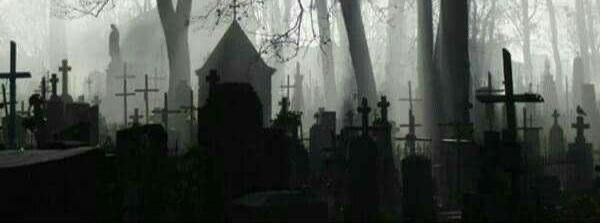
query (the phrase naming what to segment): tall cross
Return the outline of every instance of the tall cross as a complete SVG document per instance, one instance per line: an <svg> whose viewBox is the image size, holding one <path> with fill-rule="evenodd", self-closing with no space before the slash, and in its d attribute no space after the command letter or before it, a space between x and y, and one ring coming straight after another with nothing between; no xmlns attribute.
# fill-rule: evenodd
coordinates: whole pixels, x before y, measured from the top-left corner
<svg viewBox="0 0 600 223"><path fill-rule="evenodd" d="M380 103L379 101L377 105L380 109L381 115L381 120L385 123L389 122L388 121L388 108L390 107L390 103L387 101L387 97L382 95Z"/></svg>
<svg viewBox="0 0 600 223"><path fill-rule="evenodd" d="M504 81L505 89L505 95L495 94L478 94L476 97L480 102L485 104L504 103L506 107L506 117L508 129L506 131L505 140L513 142L516 142L517 134L516 107L515 109L515 103L540 103L545 101L539 94L528 93L524 94L514 94L512 70L512 61L510 51L503 49Z"/></svg>
<svg viewBox="0 0 600 223"><path fill-rule="evenodd" d="M139 109L137 108L134 109L134 114L128 117L131 118L133 122L132 125L134 126L138 126L139 124L139 119L144 117L144 116L139 114Z"/></svg>
<svg viewBox="0 0 600 223"><path fill-rule="evenodd" d="M123 101L124 107L123 106L124 112L124 116L123 114L124 120L124 125L126 128L128 121L128 117L127 113L128 111L127 107L128 105L127 101L127 97L136 95L135 94L135 93L128 92L127 85L127 79L132 79L136 77L132 75L130 76L127 75L127 64L124 64L124 71L122 76L117 76L117 78L123 79L123 91L122 93L118 93L114 96L121 97L123 97Z"/></svg>
<svg viewBox="0 0 600 223"><path fill-rule="evenodd" d="M65 103L72 102L72 98L69 94L68 88L69 86L68 78L68 74L72 69L71 65L70 67L67 59L63 59L62 62L61 66L59 67L59 71L62 72L62 96Z"/></svg>
<svg viewBox="0 0 600 223"><path fill-rule="evenodd" d="M9 79L10 108L10 112L8 126L8 134L9 140L8 140L9 149L17 150L16 137L16 91L17 91L16 80L19 78L30 78L31 74L28 72L16 72L16 65L17 59L16 55L17 51L15 42L11 40L10 47L11 45L10 58L10 73L0 73L0 79Z"/></svg>
<svg viewBox="0 0 600 223"><path fill-rule="evenodd" d="M189 105L180 107L184 112L188 112L189 114L190 123L189 121L190 127L189 125L190 136L193 136L194 124L195 118L194 114L198 112L199 110L199 108L195 106L194 105L194 90L190 90L190 98Z"/></svg>
<svg viewBox="0 0 600 223"><path fill-rule="evenodd" d="M195 119L194 114L198 109L198 107L194 106L194 91L192 90L190 90L190 100L188 105L186 106L180 106L180 109L185 112L189 113L189 118L192 123Z"/></svg>
<svg viewBox="0 0 600 223"><path fill-rule="evenodd" d="M153 114L160 114L161 116L162 121L166 131L168 132L169 130L169 114L178 114L181 112L178 110L169 110L168 103L168 95L165 91L164 96L164 106L162 109L158 109L153 111L152 110Z"/></svg>
<svg viewBox="0 0 600 223"><path fill-rule="evenodd" d="M429 139L425 139L417 138L416 133L416 127L420 127L422 125L416 123L414 114L413 103L417 101L422 101L422 99L417 99L413 98L412 93L412 82L410 81L408 82L409 90L409 98L401 98L400 101L404 101L409 102L409 121L408 125L404 124L400 125L400 127L408 127L409 131L405 138L399 138L396 140L404 140L406 141L405 145L405 149L408 149L409 154L415 154L416 150L416 141L432 141Z"/></svg>
<svg viewBox="0 0 600 223"><path fill-rule="evenodd" d="M558 109L555 109L552 115L552 116L554 120L554 125L558 125L558 119L560 116L560 115L557 110Z"/></svg>
<svg viewBox="0 0 600 223"><path fill-rule="evenodd" d="M590 128L590 125L584 122L584 117L582 116L578 116L577 118L577 122L572 124L572 128L576 129L577 133L575 141L575 143L579 144L583 144L587 142L586 141L584 133L585 130Z"/></svg>
<svg viewBox="0 0 600 223"><path fill-rule="evenodd" d="M363 136L367 136L368 135L369 125L369 113L371 112L371 108L369 107L367 98L363 98L362 101L361 106L356 110L361 114L362 120L362 126Z"/></svg>
<svg viewBox="0 0 600 223"><path fill-rule="evenodd" d="M295 86L296 85L291 85L290 82L290 78L288 74L287 79L287 84L285 85L281 85L281 89L287 90L286 91L286 98L290 99L290 89L294 88Z"/></svg>
<svg viewBox="0 0 600 223"><path fill-rule="evenodd" d="M166 80L164 76L159 76L158 74L158 70L156 67L154 70L154 75L148 79L152 80L154 89L159 89L159 85L158 82ZM155 97L155 102L153 103L156 103L157 99Z"/></svg>
<svg viewBox="0 0 600 223"><path fill-rule="evenodd" d="M479 89L475 92L480 93L485 93L489 95L492 95L496 93L501 93L505 91L502 89L494 89L491 72L488 72L488 75L487 86ZM488 120L489 130L493 130L494 129L494 125L495 109L493 104L489 102L486 106L485 111L486 109L486 115Z"/></svg>
<svg viewBox="0 0 600 223"><path fill-rule="evenodd" d="M145 106L145 114L146 122L148 125L149 121L149 93L153 92L157 92L160 90L158 89L151 89L149 88L148 79L148 74L145 74L145 78L144 87L143 89L135 89L135 92L139 92L143 93Z"/></svg>

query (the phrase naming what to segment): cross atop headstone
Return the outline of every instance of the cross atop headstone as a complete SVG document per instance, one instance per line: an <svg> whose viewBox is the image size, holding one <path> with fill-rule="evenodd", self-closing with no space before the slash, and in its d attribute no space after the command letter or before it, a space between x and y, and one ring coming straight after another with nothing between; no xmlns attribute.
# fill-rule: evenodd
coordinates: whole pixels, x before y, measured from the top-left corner
<svg viewBox="0 0 600 223"><path fill-rule="evenodd" d="M128 64L124 63L124 71L122 76L117 76L117 78L123 79L123 91L124 92L115 94L115 96L119 97L123 97L124 109L124 115L123 113L124 121L124 126L126 127L128 122L128 118L127 111L128 113L127 105L128 107L127 99L129 96L133 96L136 94L134 93L128 92L127 85L127 79L132 79L136 77L132 75L127 75L127 65Z"/></svg>
<svg viewBox="0 0 600 223"><path fill-rule="evenodd" d="M290 102L288 98L287 97L283 97L279 103L279 104L281 107L281 113L283 114L287 114L289 112Z"/></svg>
<svg viewBox="0 0 600 223"><path fill-rule="evenodd" d="M554 125L558 125L558 119L560 116L560 115L557 110L558 109L555 109L552 115L552 116L554 120Z"/></svg>
<svg viewBox="0 0 600 223"><path fill-rule="evenodd" d="M52 93L51 97L57 96L57 84L59 81L59 79L58 79L56 74L52 74L50 79L51 85L51 95Z"/></svg>
<svg viewBox="0 0 600 223"><path fill-rule="evenodd" d="M166 131L168 132L169 130L169 114L178 114L181 112L178 110L169 110L168 101L168 95L165 91L164 96L164 107L161 109L152 110L153 114L160 114L161 116L162 121Z"/></svg>
<svg viewBox="0 0 600 223"><path fill-rule="evenodd" d="M528 93L515 95L513 87L512 64L511 53L507 50L503 48L503 55L505 95L497 94L479 94L475 96L480 102L485 104L504 103L506 107L506 112L507 128L505 136L505 140L515 142L517 137L517 130L516 111L515 104L520 102L523 103L540 103L544 101L542 97L538 94Z"/></svg>
<svg viewBox="0 0 600 223"><path fill-rule="evenodd" d="M17 90L16 85L16 79L21 78L30 78L31 74L28 72L16 72L16 65L17 59L16 55L17 51L15 42L11 40L10 47L11 45L10 60L10 73L0 73L0 79L9 79L10 97L10 110L8 126L8 148L15 150L17 149L16 140L16 93Z"/></svg>
<svg viewBox="0 0 600 223"><path fill-rule="evenodd" d="M135 92L139 92L143 93L145 106L145 114L146 122L148 125L149 121L149 93L153 92L157 92L160 90L158 89L151 89L149 88L148 79L148 74L145 74L145 78L144 87L143 89L135 89Z"/></svg>
<svg viewBox="0 0 600 223"><path fill-rule="evenodd" d="M382 95L380 103L379 101L377 105L380 109L381 115L381 120L386 123L388 122L388 108L390 107L390 103L387 101L387 97Z"/></svg>
<svg viewBox="0 0 600 223"><path fill-rule="evenodd" d="M220 80L220 76L218 75L216 70L210 70L210 72L209 74L206 78L206 82L208 83L209 91L209 99L213 93L214 89L216 86L216 85Z"/></svg>
<svg viewBox="0 0 600 223"><path fill-rule="evenodd" d="M62 96L63 100L65 103L69 103L73 101L71 96L69 94L69 89L68 75L72 68L70 65L69 67L68 60L63 58L61 66L59 67L59 71L62 72Z"/></svg>
<svg viewBox="0 0 600 223"><path fill-rule="evenodd" d="M362 120L362 126L363 136L367 136L368 135L369 123L369 113L371 112L371 108L369 107L367 98L363 98L362 101L361 106L356 110L361 114Z"/></svg>
<svg viewBox="0 0 600 223"><path fill-rule="evenodd" d="M575 143L579 144L583 144L586 143L585 135L584 134L585 130L590 128L590 125L584 122L584 117L580 115L580 116L577 117L577 122L572 124L572 128L576 129L577 133L575 141Z"/></svg>
<svg viewBox="0 0 600 223"><path fill-rule="evenodd" d="M132 124L133 126L137 126L141 123L139 123L139 119L144 117L144 116L139 114L139 109L137 108L134 109L134 114L128 117L131 118L133 122Z"/></svg>

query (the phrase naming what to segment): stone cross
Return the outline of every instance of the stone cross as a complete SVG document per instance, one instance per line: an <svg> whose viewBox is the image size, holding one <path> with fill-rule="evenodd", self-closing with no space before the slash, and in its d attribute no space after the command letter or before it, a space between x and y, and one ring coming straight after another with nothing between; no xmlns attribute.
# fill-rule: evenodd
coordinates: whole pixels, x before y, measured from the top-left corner
<svg viewBox="0 0 600 223"><path fill-rule="evenodd" d="M206 77L206 81L209 85L209 99L213 93L214 89L216 85L220 80L220 79L219 75L218 75L216 70L210 70L210 74Z"/></svg>
<svg viewBox="0 0 600 223"><path fill-rule="evenodd" d="M166 80L164 76L160 76L159 77L157 68L155 68L154 71L154 75L151 77L149 77L150 81L151 79L153 83L153 88L155 89L159 89L159 85L158 82ZM156 104L157 102L157 98L155 97L154 103Z"/></svg>
<svg viewBox="0 0 600 223"><path fill-rule="evenodd" d="M16 94L17 90L16 81L19 78L30 78L31 74L28 72L16 72L16 65L17 59L16 55L17 51L15 42L11 40L10 47L11 45L10 58L10 73L0 73L0 79L9 79L10 108L10 112L8 126L8 144L8 148L15 150L17 149L16 138Z"/></svg>
<svg viewBox="0 0 600 223"><path fill-rule="evenodd" d="M554 125L558 125L558 119L560 116L560 115L556 109L555 109L552 115L552 116L554 120Z"/></svg>
<svg viewBox="0 0 600 223"><path fill-rule="evenodd" d="M136 93L128 92L127 85L127 79L132 79L136 77L132 75L131 76L127 75L127 64L124 64L124 71L122 76L118 76L117 78L123 79L123 91L122 93L118 93L114 96L121 97L123 97L123 101L124 107L123 106L124 112L123 116L124 118L124 126L127 126L128 122L128 114L127 116L128 111L127 106L128 106L127 99L130 96L134 96L135 94Z"/></svg>
<svg viewBox="0 0 600 223"><path fill-rule="evenodd" d="M382 95L380 103L379 101L377 105L380 108L381 116L382 121L387 123L388 121L388 108L390 107L390 103L387 101L387 97Z"/></svg>
<svg viewBox="0 0 600 223"><path fill-rule="evenodd" d="M578 116L577 118L577 122L572 124L572 128L576 129L577 133L575 141L576 144L582 144L586 143L586 141L584 133L585 130L590 128L590 125L584 122L584 117L582 116Z"/></svg>
<svg viewBox="0 0 600 223"><path fill-rule="evenodd" d="M368 106L368 102L367 98L363 98L362 101L361 106L356 110L361 114L362 118L362 126L363 136L367 136L368 135L369 125L369 113L371 112L371 108Z"/></svg>
<svg viewBox="0 0 600 223"><path fill-rule="evenodd" d="M478 94L476 97L480 102L485 104L504 103L506 107L506 112L507 128L505 136L505 140L513 142L516 142L517 136L516 108L515 103L540 103L545 101L539 94L528 93L524 94L514 94L512 70L512 61L510 52L503 48L504 81L505 89L505 95L495 94Z"/></svg>
<svg viewBox="0 0 600 223"><path fill-rule="evenodd" d="M158 89L151 89L149 88L148 79L148 74L145 74L145 78L144 87L143 89L135 89L135 92L139 92L143 93L145 106L145 114L146 122L148 125L149 121L149 93L153 92L157 92L160 90Z"/></svg>
<svg viewBox="0 0 600 223"><path fill-rule="evenodd" d="M169 130L169 114L178 114L181 112L178 110L169 110L168 103L168 94L166 93L164 93L164 107L161 109L156 110L152 111L154 115L155 114L160 114L163 123L166 131L168 132Z"/></svg>
<svg viewBox="0 0 600 223"><path fill-rule="evenodd" d="M61 66L59 67L59 71L62 72L62 96L65 103L72 102L72 98L69 94L68 87L69 89L68 74L72 69L71 65L70 67L67 59L63 59L62 62Z"/></svg>
<svg viewBox="0 0 600 223"><path fill-rule="evenodd" d="M134 109L134 114L128 117L131 118L133 122L132 125L134 126L138 126L139 124L140 117L141 118L145 117L144 116L139 114L139 109L137 108Z"/></svg>
<svg viewBox="0 0 600 223"><path fill-rule="evenodd" d="M59 79L58 79L56 74L52 74L50 79L51 85L51 91L52 97L57 96L57 84L59 81Z"/></svg>

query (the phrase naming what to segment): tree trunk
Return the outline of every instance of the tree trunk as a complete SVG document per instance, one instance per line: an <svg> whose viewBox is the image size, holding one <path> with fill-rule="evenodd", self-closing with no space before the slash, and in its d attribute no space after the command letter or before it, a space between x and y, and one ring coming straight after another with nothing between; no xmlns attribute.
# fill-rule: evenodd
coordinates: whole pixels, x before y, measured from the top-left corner
<svg viewBox="0 0 600 223"><path fill-rule="evenodd" d="M595 34L595 20L592 11L593 4L591 0L586 0L586 8L585 6L586 12L588 28L587 31L588 37L588 41L590 49L590 54L589 59L590 67L589 65L590 72L587 74L592 75L596 73L594 71L598 70L597 61L598 55L598 51L596 47ZM589 81L594 82L592 81L596 78L591 76L589 77Z"/></svg>
<svg viewBox="0 0 600 223"><path fill-rule="evenodd" d="M339 0L340 3L348 37L349 47L356 78L357 86L358 96L367 98L372 108L377 102L377 93L370 55L364 27L362 19L361 6L361 0Z"/></svg>
<svg viewBox="0 0 600 223"><path fill-rule="evenodd" d="M468 42L469 33L468 26L468 4L467 0L442 0L440 9L440 25L441 29L439 35L441 35L440 52L440 75L442 79L442 93L449 96L445 98L446 116L448 122L470 123L470 110L471 105L469 99L471 85Z"/></svg>
<svg viewBox="0 0 600 223"><path fill-rule="evenodd" d="M338 101L336 97L337 95L337 91L335 75L335 67L333 53L333 42L331 36L330 24L328 9L328 0L320 0L315 2L316 3L321 49L322 73L324 82L325 90L325 104L326 108L331 109L336 109Z"/></svg>
<svg viewBox="0 0 600 223"><path fill-rule="evenodd" d="M558 89L562 89L562 83L561 85L563 78L562 67L559 48L558 41L557 23L556 18L556 12L552 0L547 0L547 6L548 10L551 29L553 54L555 65L556 80Z"/></svg>
<svg viewBox="0 0 600 223"><path fill-rule="evenodd" d="M169 62L169 95L174 96L176 95L176 90L180 84L184 83L190 86L190 76L191 72L190 63L190 57L188 41L188 31L192 0L178 0L175 10L171 0L157 0L157 6L162 25L164 31ZM174 106L178 106L188 101L182 100L176 100Z"/></svg>
<svg viewBox="0 0 600 223"><path fill-rule="evenodd" d="M425 130L429 133L431 138L437 139L436 129L438 129L436 126L439 120L435 111L436 99L435 95L437 82L433 70L433 32L432 9L432 4L431 0L423 0L421 1L417 1L418 23L418 33L417 44L418 52L417 61L417 70L419 78L419 84L420 94L424 101L423 106L423 119Z"/></svg>
<svg viewBox="0 0 600 223"><path fill-rule="evenodd" d="M521 0L521 18L523 49L523 55L526 71L527 77L529 78L529 82L533 82L533 70L531 50L531 26L529 16L529 0Z"/></svg>

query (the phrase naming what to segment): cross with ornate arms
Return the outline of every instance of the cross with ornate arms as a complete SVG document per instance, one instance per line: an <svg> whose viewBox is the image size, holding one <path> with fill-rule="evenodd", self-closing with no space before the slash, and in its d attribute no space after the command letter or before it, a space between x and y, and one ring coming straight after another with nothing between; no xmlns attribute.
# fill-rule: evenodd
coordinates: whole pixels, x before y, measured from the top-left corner
<svg viewBox="0 0 600 223"><path fill-rule="evenodd" d="M70 97L68 89L69 85L68 78L68 74L72 69L71 65L70 67L67 59L63 59L62 62L61 66L59 67L59 71L62 72L62 96L65 103L69 103L73 101L71 95Z"/></svg>
<svg viewBox="0 0 600 223"><path fill-rule="evenodd" d="M30 78L31 74L28 72L16 72L16 65L17 59L16 55L17 51L15 42L11 40L10 45L10 73L0 73L0 79L9 79L10 109L8 128L8 148L15 150L17 149L16 140L16 93L17 91L16 80L20 78Z"/></svg>
<svg viewBox="0 0 600 223"><path fill-rule="evenodd" d="M575 143L579 144L583 144L587 142L586 141L584 133L585 130L590 128L590 125L584 122L584 117L580 115L580 116L577 117L577 122L572 124L572 128L576 129L577 133L575 141Z"/></svg>
<svg viewBox="0 0 600 223"><path fill-rule="evenodd" d="M136 93L128 92L127 83L127 79L132 79L136 77L132 75L127 75L127 65L128 64L124 63L124 71L122 76L117 76L117 78L123 79L123 92L115 94L115 96L119 97L123 97L123 101L124 107L123 105L124 113L123 115L124 119L124 126L127 126L128 122L128 112L127 105L128 107L127 99L128 97L136 95L134 94Z"/></svg>
<svg viewBox="0 0 600 223"><path fill-rule="evenodd" d="M139 124L140 117L141 118L145 117L144 116L139 114L139 109L137 108L134 109L134 114L128 117L131 118L133 122L132 125L134 126L138 126Z"/></svg>
<svg viewBox="0 0 600 223"><path fill-rule="evenodd" d="M148 74L145 74L145 78L144 87L143 89L135 89L134 91L139 93L139 92L143 93L144 100L145 106L145 114L146 122L148 125L149 121L149 93L155 92L159 92L159 89L150 89L149 86L148 78Z"/></svg>
<svg viewBox="0 0 600 223"><path fill-rule="evenodd" d="M380 103L379 101L377 105L380 109L381 115L381 120L385 123L389 122L388 121L388 108L390 107L390 103L387 101L387 97L382 95Z"/></svg>
<svg viewBox="0 0 600 223"><path fill-rule="evenodd" d="M168 103L168 95L165 91L164 96L164 105L163 109L157 109L153 111L152 110L153 114L160 114L161 116L162 121L166 131L168 132L169 130L169 114L178 114L181 112L178 110L169 110Z"/></svg>
<svg viewBox="0 0 600 223"><path fill-rule="evenodd" d="M368 135L369 125L369 113L371 112L371 108L369 107L367 98L363 98L362 101L361 106L356 110L361 114L362 118L362 126L363 136L367 136Z"/></svg>
<svg viewBox="0 0 600 223"><path fill-rule="evenodd" d="M506 112L507 128L505 136L505 140L515 142L517 137L517 130L516 111L515 104L520 102L523 103L542 103L544 100L541 95L532 93L518 94L514 94L513 86L512 65L512 61L510 52L503 48L503 55L505 95L493 94L479 94L475 97L482 103L488 104L499 103L504 103L506 107Z"/></svg>

